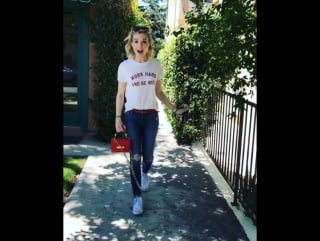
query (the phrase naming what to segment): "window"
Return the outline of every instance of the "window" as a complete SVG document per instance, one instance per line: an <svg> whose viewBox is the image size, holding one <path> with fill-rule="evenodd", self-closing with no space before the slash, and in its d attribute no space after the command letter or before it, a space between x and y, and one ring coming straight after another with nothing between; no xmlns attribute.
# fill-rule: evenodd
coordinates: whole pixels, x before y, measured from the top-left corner
<svg viewBox="0 0 320 241"><path fill-rule="evenodd" d="M64 112L76 112L78 107L78 63L77 59L78 37L77 38L78 25L77 16L74 14L64 14L64 18L63 53L64 58L63 59L63 94Z"/></svg>

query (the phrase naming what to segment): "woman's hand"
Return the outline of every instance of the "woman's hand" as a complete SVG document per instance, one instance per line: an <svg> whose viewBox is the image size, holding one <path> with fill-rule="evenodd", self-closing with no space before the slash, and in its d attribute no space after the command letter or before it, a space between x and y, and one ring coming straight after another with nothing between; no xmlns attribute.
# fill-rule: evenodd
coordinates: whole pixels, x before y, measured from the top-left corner
<svg viewBox="0 0 320 241"><path fill-rule="evenodd" d="M176 109L175 113L177 114L175 115L179 115L179 116L183 114L183 113L188 111L189 109L188 105L187 107L182 108L180 109Z"/></svg>
<svg viewBox="0 0 320 241"><path fill-rule="evenodd" d="M116 117L115 122L115 126L116 132L126 132L126 127L123 123L121 118L120 117Z"/></svg>

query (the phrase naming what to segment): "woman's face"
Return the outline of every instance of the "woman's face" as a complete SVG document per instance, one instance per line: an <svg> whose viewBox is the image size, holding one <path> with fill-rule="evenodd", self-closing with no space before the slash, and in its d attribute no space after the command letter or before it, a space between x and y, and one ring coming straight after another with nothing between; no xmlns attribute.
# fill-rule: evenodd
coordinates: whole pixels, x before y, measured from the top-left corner
<svg viewBox="0 0 320 241"><path fill-rule="evenodd" d="M135 54L135 56L141 58L141 57L145 57L149 49L150 44L149 42L148 35L145 33L134 33L133 36L132 40L131 45Z"/></svg>

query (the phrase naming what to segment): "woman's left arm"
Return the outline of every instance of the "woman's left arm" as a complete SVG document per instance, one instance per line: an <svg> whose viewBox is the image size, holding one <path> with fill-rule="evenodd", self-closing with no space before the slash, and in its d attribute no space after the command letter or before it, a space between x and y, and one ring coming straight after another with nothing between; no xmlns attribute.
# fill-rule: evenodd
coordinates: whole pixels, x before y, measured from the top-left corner
<svg viewBox="0 0 320 241"><path fill-rule="evenodd" d="M170 109L174 112L179 115L183 114L184 112L189 110L189 108L188 107L181 109L177 109L177 107L173 104L170 101L166 95L163 91L162 86L162 80L157 80L156 83L155 92L157 97L166 107Z"/></svg>

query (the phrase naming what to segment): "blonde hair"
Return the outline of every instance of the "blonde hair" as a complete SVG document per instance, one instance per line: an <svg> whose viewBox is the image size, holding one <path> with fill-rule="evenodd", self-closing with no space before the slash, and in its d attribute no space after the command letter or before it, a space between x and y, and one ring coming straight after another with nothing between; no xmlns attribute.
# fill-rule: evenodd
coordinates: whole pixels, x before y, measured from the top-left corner
<svg viewBox="0 0 320 241"><path fill-rule="evenodd" d="M125 42L126 40L125 48L126 54L128 58L130 58L134 59L135 55L135 54L131 45L131 44L133 40L133 35L137 33L142 33L147 35L149 42L149 47L148 51L146 55L148 59L154 57L154 48L153 50L154 45L154 41L150 31L134 31L134 28L139 28L139 26L134 26L136 27L132 28L128 35L124 40ZM143 28L145 28L145 26L140 26Z"/></svg>

